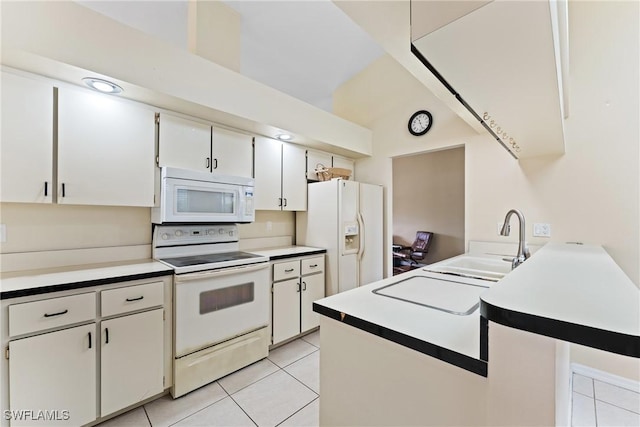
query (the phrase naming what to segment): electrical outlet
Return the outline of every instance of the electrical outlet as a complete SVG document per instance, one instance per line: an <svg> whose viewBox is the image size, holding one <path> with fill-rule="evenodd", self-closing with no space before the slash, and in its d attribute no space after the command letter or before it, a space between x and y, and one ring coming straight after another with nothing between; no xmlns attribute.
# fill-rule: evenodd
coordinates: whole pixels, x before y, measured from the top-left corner
<svg viewBox="0 0 640 427"><path fill-rule="evenodd" d="M271 232L273 227L272 221L267 221L266 224L266 230L267 232Z"/></svg>
<svg viewBox="0 0 640 427"><path fill-rule="evenodd" d="M4 224L0 224L0 243L5 243L6 241L6 225Z"/></svg>
<svg viewBox="0 0 640 427"><path fill-rule="evenodd" d="M550 224L546 223L534 223L533 228L533 236L536 237L551 237L551 228Z"/></svg>

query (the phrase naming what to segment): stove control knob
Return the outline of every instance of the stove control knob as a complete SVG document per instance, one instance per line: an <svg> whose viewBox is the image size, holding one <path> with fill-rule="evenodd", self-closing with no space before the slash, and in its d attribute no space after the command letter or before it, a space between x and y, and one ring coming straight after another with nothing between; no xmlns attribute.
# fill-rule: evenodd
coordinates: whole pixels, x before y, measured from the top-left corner
<svg viewBox="0 0 640 427"><path fill-rule="evenodd" d="M210 229L208 230L207 231L207 235L214 235L216 234L216 230L214 229Z"/></svg>
<svg viewBox="0 0 640 427"><path fill-rule="evenodd" d="M183 235L183 231L179 230L176 230L175 232L175 236L180 237Z"/></svg>
<svg viewBox="0 0 640 427"><path fill-rule="evenodd" d="M163 233L161 236L161 237L163 240L167 240L169 237L170 236L166 233Z"/></svg>
<svg viewBox="0 0 640 427"><path fill-rule="evenodd" d="M223 234L225 231L225 229L224 228L220 228L218 231L219 234Z"/></svg>
<svg viewBox="0 0 640 427"><path fill-rule="evenodd" d="M231 230L228 232L229 236L233 236L234 234L234 232L235 231Z"/></svg>

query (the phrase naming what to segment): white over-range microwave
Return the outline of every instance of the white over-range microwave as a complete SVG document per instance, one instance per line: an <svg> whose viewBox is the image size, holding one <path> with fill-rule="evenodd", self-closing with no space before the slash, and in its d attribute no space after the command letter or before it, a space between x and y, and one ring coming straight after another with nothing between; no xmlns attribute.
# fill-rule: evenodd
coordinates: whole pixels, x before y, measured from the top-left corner
<svg viewBox="0 0 640 427"><path fill-rule="evenodd" d="M253 178L215 175L210 173L167 167L162 167L161 172L160 197L158 206L152 208L152 222L156 224L179 223L244 223L253 222L255 218L254 204L253 200L254 182Z"/></svg>

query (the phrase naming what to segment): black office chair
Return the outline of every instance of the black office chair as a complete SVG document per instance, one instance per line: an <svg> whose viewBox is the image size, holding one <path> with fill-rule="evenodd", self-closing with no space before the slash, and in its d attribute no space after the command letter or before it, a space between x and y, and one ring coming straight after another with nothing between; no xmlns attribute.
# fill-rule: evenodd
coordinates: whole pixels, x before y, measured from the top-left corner
<svg viewBox="0 0 640 427"><path fill-rule="evenodd" d="M393 270L394 275L399 274L421 267L420 261L424 260L427 253L433 240L434 232L417 231L415 240L411 246L395 245L394 243L393 250L394 265Z"/></svg>

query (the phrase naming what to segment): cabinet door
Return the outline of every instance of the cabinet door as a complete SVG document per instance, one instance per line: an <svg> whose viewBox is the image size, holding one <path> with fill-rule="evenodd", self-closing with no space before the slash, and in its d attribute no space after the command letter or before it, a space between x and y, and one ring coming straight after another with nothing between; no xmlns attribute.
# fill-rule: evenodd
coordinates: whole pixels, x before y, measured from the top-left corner
<svg viewBox="0 0 640 427"><path fill-rule="evenodd" d="M354 179L355 172L355 168L354 166L355 164L353 160L338 156L333 155L333 167L336 168L341 168L348 169L352 171L350 178L350 179Z"/></svg>
<svg viewBox="0 0 640 427"><path fill-rule="evenodd" d="M273 344L276 344L300 333L300 285L299 278L273 283L273 319L272 326Z"/></svg>
<svg viewBox="0 0 640 427"><path fill-rule="evenodd" d="M125 407L148 398L163 391L163 375L164 371L163 358L163 309L157 309L150 311L116 318L101 322L102 333L101 340L101 416L105 416Z"/></svg>
<svg viewBox="0 0 640 427"><path fill-rule="evenodd" d="M53 110L53 86L48 83L16 75L3 71L1 75L1 110L0 189L0 202L52 202L52 189Z"/></svg>
<svg viewBox="0 0 640 427"><path fill-rule="evenodd" d="M58 108L58 203L70 204L137 206L153 206L154 189L155 115L154 111L140 104L121 100L112 95L98 94L88 90L59 89Z"/></svg>
<svg viewBox="0 0 640 427"><path fill-rule="evenodd" d="M215 174L248 177L252 177L253 167L253 136L218 128L213 128L213 171Z"/></svg>
<svg viewBox="0 0 640 427"><path fill-rule="evenodd" d="M254 205L256 210L281 210L281 199L282 149L282 142L267 138L255 137L255 163L254 170L255 184Z"/></svg>
<svg viewBox="0 0 640 427"><path fill-rule="evenodd" d="M58 410L57 417L63 420L32 421L28 420L10 422L12 426L23 425L83 425L96 419L96 344L95 323L27 338L10 341L9 380L10 406L12 411L29 410ZM65 418L64 410L69 410Z"/></svg>
<svg viewBox="0 0 640 427"><path fill-rule="evenodd" d="M306 150L302 147L291 144L283 143L282 152L282 186L283 210L294 211L306 211L307 207L307 192L306 169Z"/></svg>
<svg viewBox="0 0 640 427"><path fill-rule="evenodd" d="M159 166L164 166L203 171L211 171L212 164L211 153L211 125L162 113L160 116L158 138L159 145L158 150Z"/></svg>
<svg viewBox="0 0 640 427"><path fill-rule="evenodd" d="M315 169L323 166L329 168L327 167L332 167L332 156L330 153L318 152L320 151L307 150L307 173L306 175L308 180L320 181L317 175L314 171Z"/></svg>
<svg viewBox="0 0 640 427"><path fill-rule="evenodd" d="M325 288L324 273L320 273L302 277L301 321L301 332L307 331L318 326L320 322L319 315L313 311L312 302L322 298L325 296Z"/></svg>

